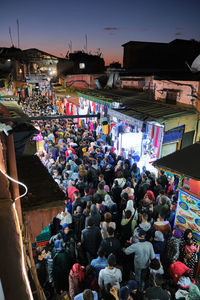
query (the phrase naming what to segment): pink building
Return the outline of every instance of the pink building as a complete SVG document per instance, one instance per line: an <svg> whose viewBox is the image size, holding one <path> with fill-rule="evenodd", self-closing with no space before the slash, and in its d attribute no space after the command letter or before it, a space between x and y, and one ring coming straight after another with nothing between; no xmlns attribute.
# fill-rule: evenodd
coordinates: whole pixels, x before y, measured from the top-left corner
<svg viewBox="0 0 200 300"><path fill-rule="evenodd" d="M148 91L148 90L152 91L152 96L154 95L155 100L158 100L170 104L176 105L181 104L187 106L194 106L200 112L200 96L200 79L190 80L180 80L166 79L160 78L156 76L147 76L120 76L119 81L121 89L122 88L136 89L141 90ZM193 77L193 74L190 75Z"/></svg>
<svg viewBox="0 0 200 300"><path fill-rule="evenodd" d="M200 98L200 81L194 81L172 80L159 80L153 79L153 84L155 96L155 100L158 100L166 102L164 103L175 104L181 104L188 105L192 106L192 105L196 107L199 112L200 110L200 106L198 98Z"/></svg>
<svg viewBox="0 0 200 300"><path fill-rule="evenodd" d="M66 86L81 89L87 89L85 90L92 89L98 89L99 79L101 77L106 75L98 74L76 74L74 75L67 75L64 79L64 83Z"/></svg>

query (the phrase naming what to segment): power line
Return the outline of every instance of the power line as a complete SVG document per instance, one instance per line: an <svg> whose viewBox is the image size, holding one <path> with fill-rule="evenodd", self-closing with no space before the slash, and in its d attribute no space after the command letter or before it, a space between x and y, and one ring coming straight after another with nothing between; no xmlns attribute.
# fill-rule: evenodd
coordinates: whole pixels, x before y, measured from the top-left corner
<svg viewBox="0 0 200 300"><path fill-rule="evenodd" d="M16 20L17 26L18 40L18 48L20 48L20 44L19 35L19 19Z"/></svg>

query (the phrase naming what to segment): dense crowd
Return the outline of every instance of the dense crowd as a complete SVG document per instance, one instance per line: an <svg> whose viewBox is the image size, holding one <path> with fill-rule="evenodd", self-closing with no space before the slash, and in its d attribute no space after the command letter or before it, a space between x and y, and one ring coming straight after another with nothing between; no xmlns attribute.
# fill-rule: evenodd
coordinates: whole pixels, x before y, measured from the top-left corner
<svg viewBox="0 0 200 300"><path fill-rule="evenodd" d="M189 228L183 232L178 228L174 228L174 223L177 201L178 177L172 183L162 170L156 175L145 169L140 170L132 153L127 153L123 150L117 155L114 148L105 142L102 136L97 136L95 130L91 132L87 123L82 121L81 126L71 120L57 119L56 120L34 121L34 126L41 132L36 138L38 150L37 154L54 179L66 195L64 209L52 220L51 229L51 237L48 247L48 253L41 247L37 248L36 267L40 283L49 299L55 291L61 295L66 291L71 299L119 299L123 300L132 299L191 299L195 300L200 299L200 295L195 276L199 248ZM28 99L21 103L23 109L29 116L52 115L56 113L56 108L44 98Z"/></svg>

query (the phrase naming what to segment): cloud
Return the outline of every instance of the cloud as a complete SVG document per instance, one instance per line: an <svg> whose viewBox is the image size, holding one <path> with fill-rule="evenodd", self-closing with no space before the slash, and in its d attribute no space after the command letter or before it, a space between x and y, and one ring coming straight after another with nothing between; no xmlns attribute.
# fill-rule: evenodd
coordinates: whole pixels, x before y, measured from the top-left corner
<svg viewBox="0 0 200 300"><path fill-rule="evenodd" d="M175 32L175 36L180 36L185 35L183 33L179 32Z"/></svg>
<svg viewBox="0 0 200 300"><path fill-rule="evenodd" d="M116 27L104 27L103 30L106 31L116 31L121 29L117 27Z"/></svg>

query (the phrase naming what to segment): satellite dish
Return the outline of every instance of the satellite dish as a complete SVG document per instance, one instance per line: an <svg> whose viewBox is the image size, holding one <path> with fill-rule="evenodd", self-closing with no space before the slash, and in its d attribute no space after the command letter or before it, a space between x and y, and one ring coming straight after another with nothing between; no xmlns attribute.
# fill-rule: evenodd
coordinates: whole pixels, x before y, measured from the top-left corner
<svg viewBox="0 0 200 300"><path fill-rule="evenodd" d="M189 66L187 62L186 63L189 68L193 74L194 73L200 72L200 55L198 55L193 62L190 68L190 66Z"/></svg>

